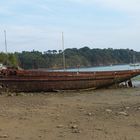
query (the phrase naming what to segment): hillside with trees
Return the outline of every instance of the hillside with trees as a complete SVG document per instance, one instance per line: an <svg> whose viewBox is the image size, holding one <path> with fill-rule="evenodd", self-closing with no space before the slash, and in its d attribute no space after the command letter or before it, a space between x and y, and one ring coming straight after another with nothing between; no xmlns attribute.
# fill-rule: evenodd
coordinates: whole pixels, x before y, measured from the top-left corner
<svg viewBox="0 0 140 140"><path fill-rule="evenodd" d="M14 53L10 53L6 54L2 52L0 54L0 63L4 65L16 67L19 65L19 61L15 54Z"/></svg>
<svg viewBox="0 0 140 140"><path fill-rule="evenodd" d="M102 66L109 65L124 64L128 64L133 62L134 61L133 58L135 55L135 60L136 62L140 62L140 52L138 52L128 49L114 49L110 48L106 49L99 49L97 48L91 49L88 47L84 47L79 49L75 48L69 48L64 51L65 55L66 63L66 67L68 68L83 67ZM0 63L7 64L11 66L19 66L25 69L47 68L50 69L59 69L63 68L63 54L62 50L56 51L58 50L48 50L44 52L34 51L29 52L28 51L18 52L8 54L0 53Z"/></svg>

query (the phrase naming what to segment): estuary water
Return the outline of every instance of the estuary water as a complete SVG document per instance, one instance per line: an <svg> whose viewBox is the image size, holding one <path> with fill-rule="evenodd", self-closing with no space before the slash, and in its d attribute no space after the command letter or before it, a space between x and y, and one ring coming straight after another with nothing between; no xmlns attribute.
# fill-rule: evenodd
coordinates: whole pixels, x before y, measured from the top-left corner
<svg viewBox="0 0 140 140"><path fill-rule="evenodd" d="M65 70L68 71L80 71L78 72L83 71L110 71L125 70L131 70L140 69L140 66L136 66L124 65L111 65L109 66L103 66L93 67L81 68L67 69Z"/></svg>

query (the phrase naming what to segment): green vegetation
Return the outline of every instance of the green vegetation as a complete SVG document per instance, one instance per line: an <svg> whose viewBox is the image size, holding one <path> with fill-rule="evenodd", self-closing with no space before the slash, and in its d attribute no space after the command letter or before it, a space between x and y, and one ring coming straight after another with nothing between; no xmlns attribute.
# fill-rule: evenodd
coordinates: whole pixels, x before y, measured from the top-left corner
<svg viewBox="0 0 140 140"><path fill-rule="evenodd" d="M19 63L18 60L18 59L15 54L11 53L6 54L4 53L0 53L0 63L1 63L8 66L17 67Z"/></svg>
<svg viewBox="0 0 140 140"><path fill-rule="evenodd" d="M91 49L88 47L84 47L79 49L75 48L70 49L70 48L65 50L66 68L83 67L100 66L109 65L124 64L128 64L133 62L133 56L135 56L135 60L136 58L137 62L140 62L140 52L138 52L128 49L114 49L110 48L106 49L99 49L97 48ZM25 69L29 69L44 68L56 69L63 68L63 63L62 50L56 51L58 50L49 50L42 53L43 52L35 51L34 50L30 52L26 51L24 51L20 53L19 52L13 53L11 53L7 55L3 53L0 53L0 63L7 64L11 66L19 66Z"/></svg>

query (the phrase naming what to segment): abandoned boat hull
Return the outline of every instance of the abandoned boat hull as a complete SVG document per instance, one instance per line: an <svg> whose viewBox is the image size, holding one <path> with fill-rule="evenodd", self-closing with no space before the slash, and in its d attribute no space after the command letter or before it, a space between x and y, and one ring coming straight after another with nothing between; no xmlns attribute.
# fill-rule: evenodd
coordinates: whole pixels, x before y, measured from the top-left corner
<svg viewBox="0 0 140 140"><path fill-rule="evenodd" d="M140 70L119 71L93 72L49 72L35 71L15 70L5 70L1 72L0 77L0 87L2 91L21 92L31 92L50 91L69 90L89 89L94 89L111 86L111 85L120 83L126 81L130 80L131 78L136 76L140 74Z"/></svg>
<svg viewBox="0 0 140 140"><path fill-rule="evenodd" d="M22 92L20 91L27 92L33 92L46 91L50 91L67 90L72 90L87 89L91 89L91 88L95 89L103 87L107 87L111 85L115 84L114 79L108 81L107 79L105 80L97 80L91 79L93 80L87 80L65 81L56 81L36 80L27 80L29 81L24 80L20 80L16 81L10 80L6 81L5 79L2 83L1 81L1 86L5 91L5 89L9 91L13 91ZM116 84L120 83L121 81L123 82L125 80L129 80L129 78L127 79L121 80L116 82Z"/></svg>

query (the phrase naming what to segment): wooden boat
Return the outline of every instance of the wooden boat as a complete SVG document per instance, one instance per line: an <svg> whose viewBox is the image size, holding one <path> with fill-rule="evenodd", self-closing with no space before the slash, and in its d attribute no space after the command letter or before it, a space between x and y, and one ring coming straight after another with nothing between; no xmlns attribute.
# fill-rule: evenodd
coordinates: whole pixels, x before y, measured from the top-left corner
<svg viewBox="0 0 140 140"><path fill-rule="evenodd" d="M51 72L37 71L21 70L9 69L5 69L0 71L0 87L1 91L20 92L33 92L50 91L69 90L89 89L95 89L104 87L108 87L114 84L118 84L122 82L128 81L129 85L131 86L131 78L132 78L140 74L140 70L134 70L114 71L108 71L88 72Z"/></svg>

